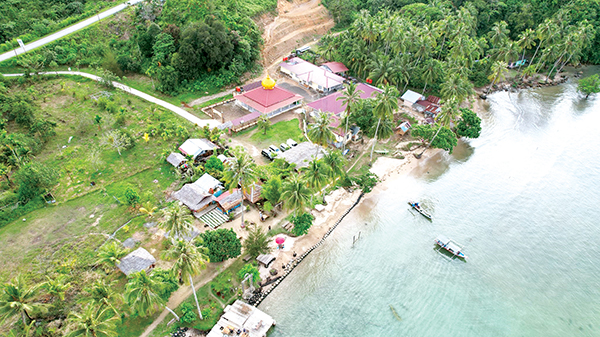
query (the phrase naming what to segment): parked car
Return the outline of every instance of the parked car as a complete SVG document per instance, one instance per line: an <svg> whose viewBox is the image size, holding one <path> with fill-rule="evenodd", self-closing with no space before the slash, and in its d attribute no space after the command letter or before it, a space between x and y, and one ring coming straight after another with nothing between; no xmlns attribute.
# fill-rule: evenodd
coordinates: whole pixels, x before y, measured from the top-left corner
<svg viewBox="0 0 600 337"><path fill-rule="evenodd" d="M275 157L281 153L279 152L281 152L279 148L274 145L270 145L268 149L270 150L273 157Z"/></svg>
<svg viewBox="0 0 600 337"><path fill-rule="evenodd" d="M270 149L263 149L261 152L261 154L270 160L273 160L274 158L274 156Z"/></svg>
<svg viewBox="0 0 600 337"><path fill-rule="evenodd" d="M288 139L286 143L291 147L297 146L298 145L294 140L290 139Z"/></svg>
<svg viewBox="0 0 600 337"><path fill-rule="evenodd" d="M281 151L284 152L290 149L291 148L288 144L284 143L281 143L280 146Z"/></svg>

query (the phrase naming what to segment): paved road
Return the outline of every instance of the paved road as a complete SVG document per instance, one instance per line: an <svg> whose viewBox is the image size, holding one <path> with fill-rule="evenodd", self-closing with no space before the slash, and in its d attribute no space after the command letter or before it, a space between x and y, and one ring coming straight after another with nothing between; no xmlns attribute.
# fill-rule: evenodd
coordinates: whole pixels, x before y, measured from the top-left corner
<svg viewBox="0 0 600 337"><path fill-rule="evenodd" d="M185 110L170 103L164 101L140 91L117 82L113 82L113 85L117 88L130 93L148 101L161 106L175 113L193 123L201 127L207 125L212 128L221 124L221 122L213 119L201 119L191 114ZM92 79L96 81L100 81L101 77L91 74L82 72L70 71L55 71L53 72L41 72L40 75L76 75ZM23 76L25 74L4 74L4 76L11 77Z"/></svg>
<svg viewBox="0 0 600 337"><path fill-rule="evenodd" d="M75 24L57 32L45 37L27 44L25 46L25 51L20 47L0 55L0 62L1 62L16 56L16 54L21 54L42 46L86 27L102 19L112 15L128 7L127 3L124 3L105 11L85 20ZM143 1L144 0L130 0L128 4L133 5Z"/></svg>

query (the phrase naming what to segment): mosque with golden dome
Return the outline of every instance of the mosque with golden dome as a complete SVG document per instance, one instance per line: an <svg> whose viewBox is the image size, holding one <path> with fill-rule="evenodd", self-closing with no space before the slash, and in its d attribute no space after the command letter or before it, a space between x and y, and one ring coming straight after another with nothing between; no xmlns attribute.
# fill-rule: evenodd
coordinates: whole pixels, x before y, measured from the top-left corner
<svg viewBox="0 0 600 337"><path fill-rule="evenodd" d="M235 96L236 104L249 111L250 115L244 116L243 121L248 122L257 119L260 115L265 114L270 118L297 107L301 104L303 97L294 93L277 86L275 81L268 74L262 81L253 83L244 87L244 92ZM234 125L236 124L234 120Z"/></svg>

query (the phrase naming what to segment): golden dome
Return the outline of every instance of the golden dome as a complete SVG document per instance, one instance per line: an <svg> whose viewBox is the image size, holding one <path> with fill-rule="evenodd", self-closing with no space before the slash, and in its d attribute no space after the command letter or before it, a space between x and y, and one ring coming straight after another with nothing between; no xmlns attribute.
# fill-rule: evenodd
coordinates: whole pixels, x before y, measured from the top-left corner
<svg viewBox="0 0 600 337"><path fill-rule="evenodd" d="M266 89L270 90L274 88L276 83L273 79L272 80L268 74L267 75L267 76L261 83L264 89Z"/></svg>

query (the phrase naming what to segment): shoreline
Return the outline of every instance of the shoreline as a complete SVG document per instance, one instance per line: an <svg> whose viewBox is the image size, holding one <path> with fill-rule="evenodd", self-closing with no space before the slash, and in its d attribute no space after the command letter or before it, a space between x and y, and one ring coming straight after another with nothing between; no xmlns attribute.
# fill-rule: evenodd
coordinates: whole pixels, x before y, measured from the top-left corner
<svg viewBox="0 0 600 337"><path fill-rule="evenodd" d="M362 193L359 189L355 189L350 192L343 188L338 189L325 196L326 206L321 212L314 209L309 212L316 217L308 233L300 237L292 237L283 234L277 235L286 238L283 249L278 249L273 242L271 254L277 257L268 269L263 266L259 268L262 283L269 283L259 289L248 302L253 305L258 306L302 261L305 257L322 244L329 234L335 230L352 210L366 201L372 201L378 197L379 193L388 189L390 182L407 175L428 164L429 161L439 156L445 150L434 148L427 148L420 159L415 158L413 154L422 151L420 147L414 150L405 152L404 159L385 157L379 157L373 164L369 171L377 175L379 180L371 192L367 194ZM473 111L480 116L485 110L485 100L476 97L473 106ZM269 273L270 269L277 269L278 273L272 277Z"/></svg>

